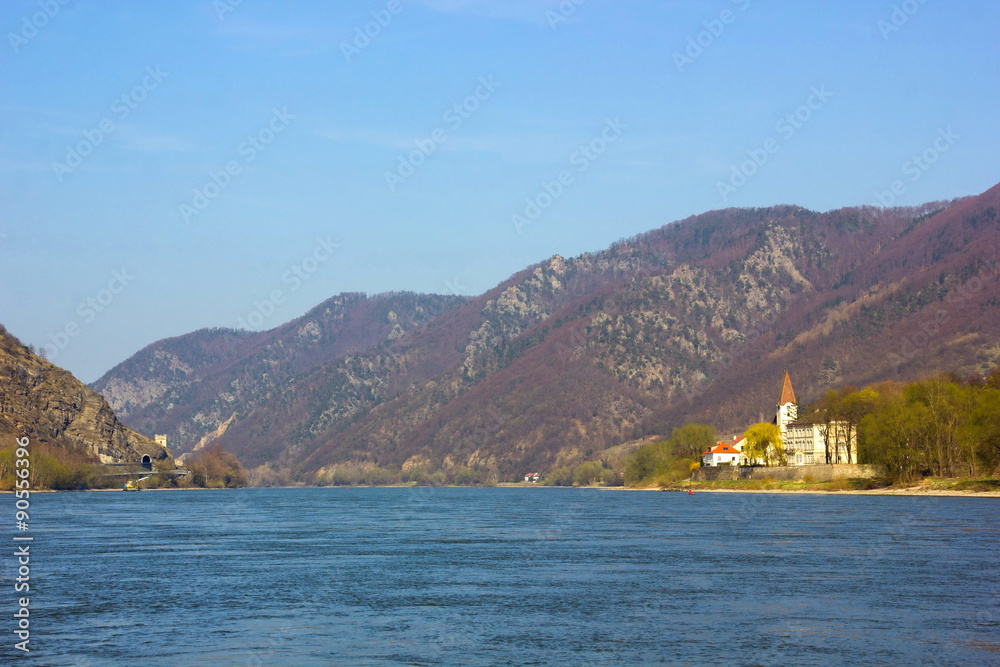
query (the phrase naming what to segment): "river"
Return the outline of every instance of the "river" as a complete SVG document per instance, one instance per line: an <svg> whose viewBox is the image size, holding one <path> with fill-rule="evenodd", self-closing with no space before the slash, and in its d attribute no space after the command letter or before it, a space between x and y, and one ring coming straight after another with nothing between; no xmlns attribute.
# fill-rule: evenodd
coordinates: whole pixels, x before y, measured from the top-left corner
<svg viewBox="0 0 1000 667"><path fill-rule="evenodd" d="M667 493L535 488L325 488L37 494L31 497L31 655L18 664L84 667L111 665L844 665L1000 665L1000 499L780 494ZM9 633L0 656L18 657ZM8 582L15 577L9 556L3 560ZM13 515L13 496L0 496Z"/></svg>

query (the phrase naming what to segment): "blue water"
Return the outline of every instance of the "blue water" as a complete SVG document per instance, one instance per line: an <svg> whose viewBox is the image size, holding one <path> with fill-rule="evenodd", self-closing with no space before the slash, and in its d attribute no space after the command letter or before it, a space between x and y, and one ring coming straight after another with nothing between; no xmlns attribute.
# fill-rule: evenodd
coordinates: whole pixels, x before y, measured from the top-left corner
<svg viewBox="0 0 1000 667"><path fill-rule="evenodd" d="M748 494L694 494L556 489L407 489L391 488L39 494L32 496L31 655L15 662L11 634L0 649L4 664L93 666L114 665L639 665L1000 665L1000 499ZM12 610L14 595L5 583L2 604ZM3 557L4 581L14 578L10 558Z"/></svg>

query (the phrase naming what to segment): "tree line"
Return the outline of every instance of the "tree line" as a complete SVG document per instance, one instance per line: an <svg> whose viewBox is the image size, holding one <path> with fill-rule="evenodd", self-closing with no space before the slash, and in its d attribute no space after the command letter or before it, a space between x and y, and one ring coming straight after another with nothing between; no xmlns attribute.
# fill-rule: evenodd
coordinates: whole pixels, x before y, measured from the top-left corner
<svg viewBox="0 0 1000 667"><path fill-rule="evenodd" d="M701 455L716 444L720 438L717 430L711 425L692 423L673 429L670 437L642 446L626 458L622 477L625 484L629 486L668 486L690 477L693 470L701 465Z"/></svg>
<svg viewBox="0 0 1000 667"><path fill-rule="evenodd" d="M884 383L859 390L846 389L831 398L831 410L840 405L859 405L851 415L858 432L859 461L881 465L890 481L910 482L925 477L975 477L1000 475L1000 366L988 378L972 377L964 379L948 374L908 384Z"/></svg>

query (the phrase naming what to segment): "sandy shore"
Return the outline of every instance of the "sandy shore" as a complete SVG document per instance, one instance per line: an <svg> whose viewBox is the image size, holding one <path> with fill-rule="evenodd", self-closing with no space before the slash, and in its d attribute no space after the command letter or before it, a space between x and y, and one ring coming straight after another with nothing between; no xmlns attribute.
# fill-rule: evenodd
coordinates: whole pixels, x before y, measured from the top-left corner
<svg viewBox="0 0 1000 667"><path fill-rule="evenodd" d="M700 488L695 486L690 488L696 493L737 493L772 494L853 495L905 496L950 497L977 497L1000 498L1000 491L975 492L971 491L930 489L921 486L864 490L839 490L799 489L740 489ZM686 493L688 487L663 489L656 487L552 487L535 484L513 483L501 483L497 487L520 488L563 488L567 489L578 488L611 492L617 491L634 492L663 492Z"/></svg>
<svg viewBox="0 0 1000 667"><path fill-rule="evenodd" d="M1000 498L1000 492L993 491L981 492L949 490L925 489L918 487L910 488L892 488L865 490L823 491L825 490L749 489L745 490L735 489L694 489L695 493L753 493L776 494L801 494L832 495L865 495L888 496L965 497L973 498L978 497Z"/></svg>

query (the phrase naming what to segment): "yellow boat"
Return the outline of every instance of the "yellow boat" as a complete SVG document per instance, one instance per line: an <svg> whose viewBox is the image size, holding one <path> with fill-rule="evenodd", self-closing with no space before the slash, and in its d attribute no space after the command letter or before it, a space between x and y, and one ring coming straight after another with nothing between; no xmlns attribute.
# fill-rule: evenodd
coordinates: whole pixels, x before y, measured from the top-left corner
<svg viewBox="0 0 1000 667"><path fill-rule="evenodd" d="M127 481L123 486L122 490L126 492L134 491L135 492L141 491L141 487L138 486L137 482Z"/></svg>

